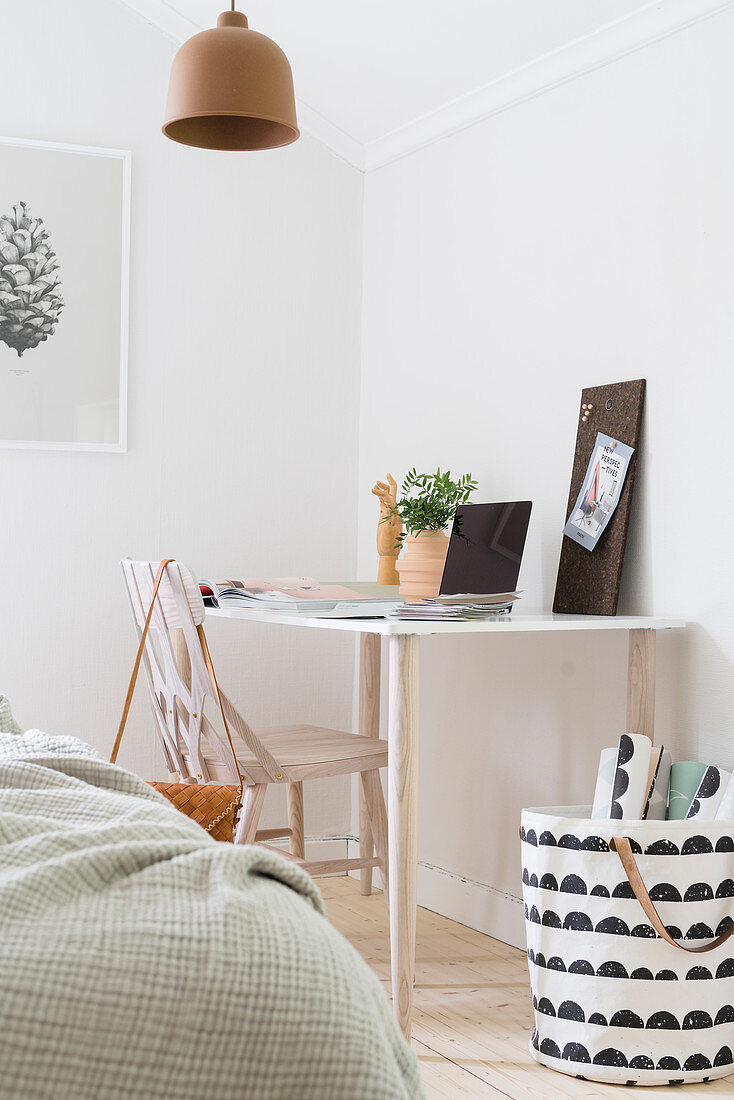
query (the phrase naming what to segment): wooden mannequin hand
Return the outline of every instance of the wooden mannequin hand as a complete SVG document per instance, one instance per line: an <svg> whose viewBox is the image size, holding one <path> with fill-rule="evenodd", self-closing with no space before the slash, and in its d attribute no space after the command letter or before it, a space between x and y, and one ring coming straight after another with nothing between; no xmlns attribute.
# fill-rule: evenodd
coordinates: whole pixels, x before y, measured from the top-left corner
<svg viewBox="0 0 734 1100"><path fill-rule="evenodd" d="M392 475L388 473L386 482L377 481L371 492L380 500L380 521L377 528L377 549L380 556L398 558L400 548L397 544L397 539L402 531L402 523L398 515L390 515L397 501L397 484Z"/></svg>

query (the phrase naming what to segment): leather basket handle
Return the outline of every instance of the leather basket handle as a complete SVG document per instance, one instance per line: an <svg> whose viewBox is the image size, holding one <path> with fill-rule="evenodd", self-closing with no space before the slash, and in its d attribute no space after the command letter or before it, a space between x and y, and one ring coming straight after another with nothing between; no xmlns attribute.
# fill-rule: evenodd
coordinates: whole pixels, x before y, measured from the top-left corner
<svg viewBox="0 0 734 1100"><path fill-rule="evenodd" d="M658 913L646 887L633 853L629 839L623 837L610 839L610 849L617 853L630 885L648 920L659 936L672 946L689 953L705 953L715 950L728 940L734 933L734 920L726 930L705 946L689 947L676 940L669 934Z"/></svg>

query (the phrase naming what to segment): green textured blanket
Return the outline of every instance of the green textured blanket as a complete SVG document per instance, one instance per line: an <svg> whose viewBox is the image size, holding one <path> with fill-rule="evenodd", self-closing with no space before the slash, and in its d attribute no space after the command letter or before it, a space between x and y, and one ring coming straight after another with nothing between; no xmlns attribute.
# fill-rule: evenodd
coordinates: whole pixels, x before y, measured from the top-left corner
<svg viewBox="0 0 734 1100"><path fill-rule="evenodd" d="M382 987L355 951L326 921L319 893L308 876L279 856L257 848L239 848L213 841L136 776L106 763L84 742L18 729L0 696L0 1096L14 1100L159 1100L233 1100L237 1098L319 1100L422 1097L416 1060L395 1026Z"/></svg>

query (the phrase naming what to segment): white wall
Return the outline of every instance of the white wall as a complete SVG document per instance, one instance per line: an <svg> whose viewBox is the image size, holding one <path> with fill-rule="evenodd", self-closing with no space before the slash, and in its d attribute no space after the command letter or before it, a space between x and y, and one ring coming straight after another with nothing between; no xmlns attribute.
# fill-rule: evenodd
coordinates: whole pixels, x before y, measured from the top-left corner
<svg viewBox="0 0 734 1100"><path fill-rule="evenodd" d="M690 617L686 635L659 638L658 736L678 754L734 766L732 729L734 630L728 478L728 412L733 394L734 147L731 138L733 12L729 11L366 176L365 275L360 450L360 576L373 573L375 509L368 487L388 470L401 477L410 466L472 471L481 481L477 500L534 499L534 513L521 582L527 606L550 608L565 512L580 389L589 385L639 377L648 378L646 425L620 611ZM599 750L624 731L626 639L588 635L424 640L423 648L420 834L421 900L513 941L520 938L518 819L522 805L590 801Z"/></svg>
<svg viewBox="0 0 734 1100"><path fill-rule="evenodd" d="M36 0L23 4L22 17L3 20L3 64L0 70L0 134L133 150L129 453L120 455L0 451L0 690L9 695L20 723L83 737L106 751L112 743L134 652L134 640L119 573L118 558L177 555L201 574L317 571L322 577L354 575L361 250L362 176L307 136L288 149L244 156L190 150L162 138L159 128L174 45L165 36L116 2ZM255 724L308 720L350 729L353 643L326 631L321 637L221 622L208 631L222 681ZM349 782L310 785L306 798L307 832L345 834L349 815ZM149 777L162 767L153 750L152 723L142 685L121 761ZM0 345L0 371L14 353Z"/></svg>

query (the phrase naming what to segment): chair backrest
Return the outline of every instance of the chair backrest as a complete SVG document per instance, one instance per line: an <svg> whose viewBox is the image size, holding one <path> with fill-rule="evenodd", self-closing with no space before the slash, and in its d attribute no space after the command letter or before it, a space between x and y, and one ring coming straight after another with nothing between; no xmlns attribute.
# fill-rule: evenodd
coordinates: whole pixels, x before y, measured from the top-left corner
<svg viewBox="0 0 734 1100"><path fill-rule="evenodd" d="M204 755L202 740L212 747L217 747L228 771L225 777L218 763L216 781L238 783L241 772L247 781L253 781L234 759L224 733L212 724L203 712L207 696L216 698L215 687L206 663L201 632L205 611L199 587L192 572L175 560L167 566L160 584L144 649L143 660L158 734L169 771L184 780L206 782L212 779ZM139 641L150 607L158 563L123 560L121 565ZM221 695L227 720L275 782L286 778L282 769L258 739L248 724L226 697Z"/></svg>

